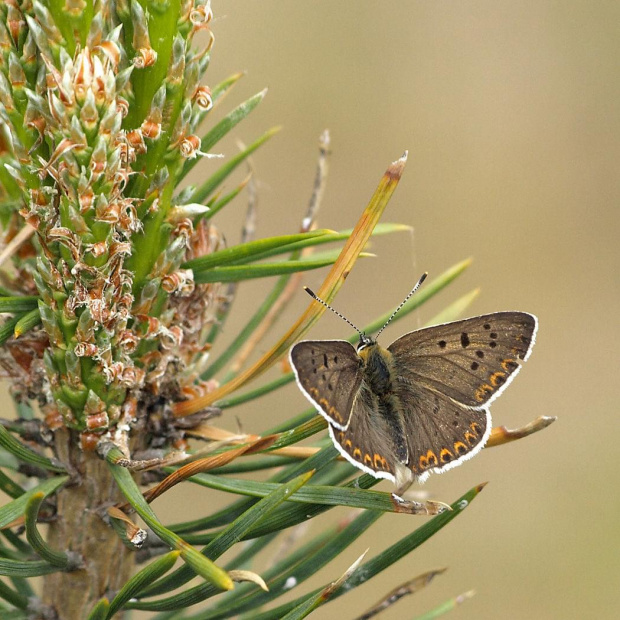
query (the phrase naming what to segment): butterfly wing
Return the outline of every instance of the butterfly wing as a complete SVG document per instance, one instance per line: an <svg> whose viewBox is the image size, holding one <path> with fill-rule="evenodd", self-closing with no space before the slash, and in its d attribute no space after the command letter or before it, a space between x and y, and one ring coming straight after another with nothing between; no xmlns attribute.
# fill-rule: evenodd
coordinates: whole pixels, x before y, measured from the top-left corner
<svg viewBox="0 0 620 620"><path fill-rule="evenodd" d="M439 392L428 390L421 386L413 385L397 380L394 386L395 395L401 404L403 432L407 446L409 457L407 465L420 482L424 482L431 472L438 473L451 469L479 452L486 442L491 430L491 416L487 407L475 408L465 407Z"/></svg>
<svg viewBox="0 0 620 620"><path fill-rule="evenodd" d="M396 449L392 432L385 416L381 414L380 406L377 396L363 383L354 402L349 423L347 429L339 429L330 423L329 432L334 444L341 454L356 467L378 478L386 478L395 482L399 466L395 455Z"/></svg>
<svg viewBox="0 0 620 620"><path fill-rule="evenodd" d="M528 358L534 343L537 327L537 319L532 315L520 312L499 312L409 332L394 342L387 349L392 353L397 373L401 382L423 386L434 392L438 392L468 407L481 408L489 404L501 393L519 371L522 363Z"/></svg>
<svg viewBox="0 0 620 620"><path fill-rule="evenodd" d="M293 346L290 352L290 361L295 374L297 383L304 394L327 420L338 429L344 430L348 426L355 397L359 389L363 377L362 362L353 346L345 341L302 341Z"/></svg>

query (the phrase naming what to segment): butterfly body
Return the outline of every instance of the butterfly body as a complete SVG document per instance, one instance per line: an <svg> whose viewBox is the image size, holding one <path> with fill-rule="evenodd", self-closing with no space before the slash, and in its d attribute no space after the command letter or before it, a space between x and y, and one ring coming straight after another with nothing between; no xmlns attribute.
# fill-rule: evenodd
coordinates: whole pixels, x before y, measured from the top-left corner
<svg viewBox="0 0 620 620"><path fill-rule="evenodd" d="M301 341L291 349L290 357L299 387L329 423L330 436L341 454L358 468L376 477L389 479L397 483L412 476L423 482L431 472L440 473L458 465L478 452L485 444L491 429L491 419L488 406L512 380L531 351L537 327L537 319L532 315L520 312L500 312L410 332L384 348L363 333L357 348L345 341Z"/></svg>

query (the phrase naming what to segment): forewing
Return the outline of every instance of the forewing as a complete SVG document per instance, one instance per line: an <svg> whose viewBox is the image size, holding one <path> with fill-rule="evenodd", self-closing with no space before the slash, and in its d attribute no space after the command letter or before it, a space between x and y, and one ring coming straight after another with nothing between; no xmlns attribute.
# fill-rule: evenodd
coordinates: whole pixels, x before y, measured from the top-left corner
<svg viewBox="0 0 620 620"><path fill-rule="evenodd" d="M458 465L480 451L486 442L491 430L491 418L488 408L471 409L463 406L440 393L397 381L395 391L402 405L403 411L403 428L409 454L408 466L421 483L432 473L441 473Z"/></svg>
<svg viewBox="0 0 620 620"><path fill-rule="evenodd" d="M329 429L330 435L336 447L345 458L361 470L375 477L396 480L396 471L399 466L396 459L394 442L391 438L391 431L384 416L379 413L379 406L377 397L363 384L354 403L349 425L346 429L339 429L330 424Z"/></svg>
<svg viewBox="0 0 620 620"><path fill-rule="evenodd" d="M392 353L397 374L406 382L421 385L445 395L469 407L482 407L488 404L501 393L518 372L522 364L528 357L534 343L537 327L536 316L521 312L500 312L422 329L406 334L391 344L387 349Z"/></svg>
<svg viewBox="0 0 620 620"><path fill-rule="evenodd" d="M328 421L339 429L345 429L349 423L353 402L362 381L362 363L354 347L346 341L302 341L293 346L290 352L290 359L299 387L307 398Z"/></svg>

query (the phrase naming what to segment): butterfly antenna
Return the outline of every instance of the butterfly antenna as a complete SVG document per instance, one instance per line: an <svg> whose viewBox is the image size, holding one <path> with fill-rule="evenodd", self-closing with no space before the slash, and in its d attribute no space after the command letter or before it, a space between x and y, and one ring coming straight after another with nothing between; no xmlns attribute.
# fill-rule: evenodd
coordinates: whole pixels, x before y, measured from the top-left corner
<svg viewBox="0 0 620 620"><path fill-rule="evenodd" d="M315 300L322 304L343 320L357 332L359 333L362 338L366 338L365 334L343 315L337 311L327 303L316 295L311 289L304 285L304 290Z"/></svg>
<svg viewBox="0 0 620 620"><path fill-rule="evenodd" d="M428 275L426 271L420 278L416 284L406 297L395 310L383 326L376 335L375 338L376 340L382 332L394 318L397 314L411 297L418 289L422 284Z"/></svg>

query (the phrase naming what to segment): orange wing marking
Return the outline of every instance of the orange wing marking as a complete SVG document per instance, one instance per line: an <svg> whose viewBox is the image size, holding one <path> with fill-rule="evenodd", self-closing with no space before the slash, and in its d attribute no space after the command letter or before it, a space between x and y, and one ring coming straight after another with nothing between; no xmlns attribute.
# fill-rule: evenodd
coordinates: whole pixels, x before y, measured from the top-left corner
<svg viewBox="0 0 620 620"><path fill-rule="evenodd" d="M487 384L483 384L476 390L475 395L476 400L480 402L484 401L486 398L486 392L493 393L495 388Z"/></svg>
<svg viewBox="0 0 620 620"><path fill-rule="evenodd" d="M345 421L339 411L331 405L329 403L325 398L320 397L320 392L314 387L306 385L305 386L309 393L311 393L314 398L325 412L331 417L335 419L339 422L344 423Z"/></svg>
<svg viewBox="0 0 620 620"><path fill-rule="evenodd" d="M386 460L380 455L376 453L374 455L374 465L376 469L387 469L387 467Z"/></svg>
<svg viewBox="0 0 620 620"><path fill-rule="evenodd" d="M438 462L437 456L432 450L428 450L426 455L420 456L419 460L420 468L424 470L430 467L437 466Z"/></svg>
<svg viewBox="0 0 620 620"><path fill-rule="evenodd" d="M443 448L440 453L440 461L443 463L447 463L451 461L454 457L454 456L447 448Z"/></svg>
<svg viewBox="0 0 620 620"><path fill-rule="evenodd" d="M460 455L464 454L468 452L468 448L467 447L463 442L458 441L453 444L455 450L458 455Z"/></svg>
<svg viewBox="0 0 620 620"><path fill-rule="evenodd" d="M489 379L492 385L496 387L504 382L504 378L506 375L506 373L499 371L494 373L489 377Z"/></svg>

